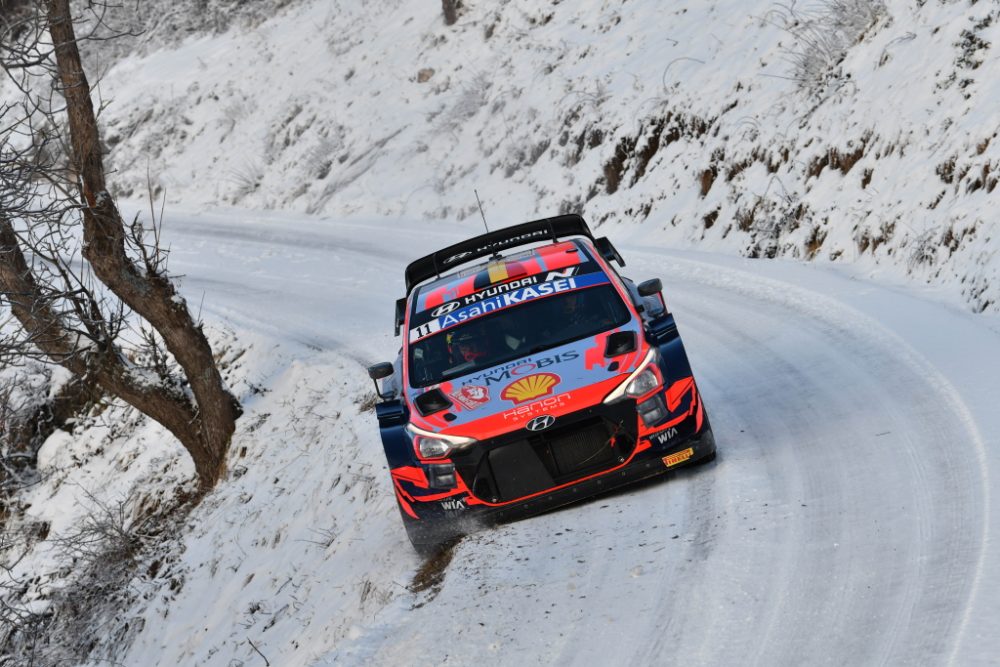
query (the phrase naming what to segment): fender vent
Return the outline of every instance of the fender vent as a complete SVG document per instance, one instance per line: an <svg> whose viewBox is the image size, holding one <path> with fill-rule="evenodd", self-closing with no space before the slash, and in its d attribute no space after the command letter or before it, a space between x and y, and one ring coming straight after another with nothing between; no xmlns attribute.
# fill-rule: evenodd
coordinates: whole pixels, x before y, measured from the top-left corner
<svg viewBox="0 0 1000 667"><path fill-rule="evenodd" d="M634 332L630 331L620 331L612 334L607 337L604 355L607 359L619 356L636 350L636 336Z"/></svg>

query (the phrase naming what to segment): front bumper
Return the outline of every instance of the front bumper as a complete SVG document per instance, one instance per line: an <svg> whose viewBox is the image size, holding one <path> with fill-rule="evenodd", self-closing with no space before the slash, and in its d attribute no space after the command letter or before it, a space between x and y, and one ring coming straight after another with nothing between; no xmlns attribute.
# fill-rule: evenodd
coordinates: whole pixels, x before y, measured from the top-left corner
<svg viewBox="0 0 1000 667"><path fill-rule="evenodd" d="M712 457L715 452L715 441L706 415L700 410L679 424L636 439L613 414L596 415L582 412L570 427L591 428L599 418L607 429L615 429L612 438L619 441L600 453L589 471L585 463L567 478L552 475L552 460L540 467L536 461L526 465L523 477L495 484L496 475L482 476L482 470L493 467L491 458L481 453L469 460L455 460L460 480L459 489L442 494L407 498L397 492L411 538L417 542L438 543L489 525L534 515L668 472L676 468ZM529 446L521 441L502 442L493 451L508 450L504 456L520 454L522 462ZM635 422L634 403L619 407L623 414L631 414L631 424Z"/></svg>

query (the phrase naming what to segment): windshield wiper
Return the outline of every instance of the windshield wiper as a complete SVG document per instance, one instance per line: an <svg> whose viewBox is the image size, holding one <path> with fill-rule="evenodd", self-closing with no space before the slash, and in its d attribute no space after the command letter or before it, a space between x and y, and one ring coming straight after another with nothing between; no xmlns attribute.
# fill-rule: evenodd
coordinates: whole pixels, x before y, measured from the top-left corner
<svg viewBox="0 0 1000 667"><path fill-rule="evenodd" d="M445 380L459 375L468 370L470 370L475 366L475 362L471 361L468 361L445 370L441 374L441 380Z"/></svg>

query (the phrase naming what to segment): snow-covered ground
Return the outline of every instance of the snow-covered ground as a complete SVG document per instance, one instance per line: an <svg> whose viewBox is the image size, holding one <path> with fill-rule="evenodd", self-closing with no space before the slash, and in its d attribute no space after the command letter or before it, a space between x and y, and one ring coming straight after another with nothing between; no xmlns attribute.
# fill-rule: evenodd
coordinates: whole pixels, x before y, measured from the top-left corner
<svg viewBox="0 0 1000 667"><path fill-rule="evenodd" d="M753 664L991 663L1000 653L994 627L1000 615L1000 573L994 540L1000 509L990 489L1000 468L1000 418L995 410L1000 323L995 316L974 316L907 289L882 286L842 271L785 261L749 260L625 243L630 276L664 278L722 447L718 462L647 485L467 538L457 547L441 581L425 582L396 515L373 415L359 407L368 389L363 365L394 355L390 323L393 298L402 292L401 263L410 256L466 236L469 229L394 220L336 221L235 211L223 214L171 213L165 225L189 302L204 302L208 321L224 322L251 344L238 384L248 409L234 443L230 477L189 517L178 554L157 574L136 579L141 599L108 625L116 629L128 622L132 648L116 658L125 664L256 665L258 650L274 664L543 664L620 663ZM142 438L86 455L84 489L129 487L106 461L139 455ZM32 515L52 522L66 506L35 498ZM46 444L44 461L78 451L62 438ZM161 456L183 470L181 454Z"/></svg>
<svg viewBox="0 0 1000 667"><path fill-rule="evenodd" d="M800 26L849 26L830 7L876 7L852 0L790 15L780 4L721 1L590 0L541 6L524 0L468 4L456 26L443 27L437 6L401 1L362 5L301 0L253 28L202 36L117 62L101 81L105 135L120 195L142 196L148 173L168 198L164 235L188 302L204 316L245 412L233 443L228 476L162 549L144 554L122 609L95 621L93 664L157 665L510 664L974 664L1000 661L1000 565L996 479L1000 472L1000 327L994 186L1000 157L996 44L1000 22L995 3L886 1L862 32L812 49ZM721 449L717 463L463 540L447 562L424 563L412 553L399 523L372 411L365 365L395 356L390 317L408 260L479 232L472 189L478 188L494 227L577 207L621 248L633 278L662 277L710 411ZM28 584L38 607L68 574L58 540L99 506L127 499L133 512L167 500L193 471L182 451L160 428L112 407L95 427L50 437L39 456L44 481L19 499L39 542L12 574Z"/></svg>

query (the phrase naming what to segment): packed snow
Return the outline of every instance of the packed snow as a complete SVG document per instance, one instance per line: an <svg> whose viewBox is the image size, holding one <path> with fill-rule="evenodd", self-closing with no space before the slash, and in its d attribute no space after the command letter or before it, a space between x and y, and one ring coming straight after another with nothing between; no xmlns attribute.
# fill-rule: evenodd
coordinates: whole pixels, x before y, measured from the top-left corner
<svg viewBox="0 0 1000 667"><path fill-rule="evenodd" d="M167 203L162 232L185 302L205 320L228 382L244 405L224 481L192 512L145 541L118 605L90 623L89 664L161 665L522 664L994 664L1000 657L1000 555L997 550L1000 510L992 482L1000 472L1000 299L993 185L999 173L997 53L999 11L993 3L828 1L808 8L720 1L527 3L465 3L458 24L445 28L436 5L396 2L361 5L301 0L281 5L269 19L120 54L99 83L112 178L126 217L144 212L147 174ZM372 408L375 397L364 367L396 356L391 317L405 265L417 256L481 232L474 187L494 227L577 209L618 245L633 279L662 278L719 440L718 461L545 515L474 534L439 559L423 560L412 551L400 524ZM16 529L28 537L29 553L4 575L27 585L25 602L39 612L71 586L74 554L61 539L109 508L130 517L153 516L192 489L193 465L164 429L115 404L68 432L55 433L39 452L40 482L19 495ZM67 637L47 656L80 663L78 638ZM842 28L839 39L810 46L807 30ZM873 10L858 26L835 11Z"/></svg>

